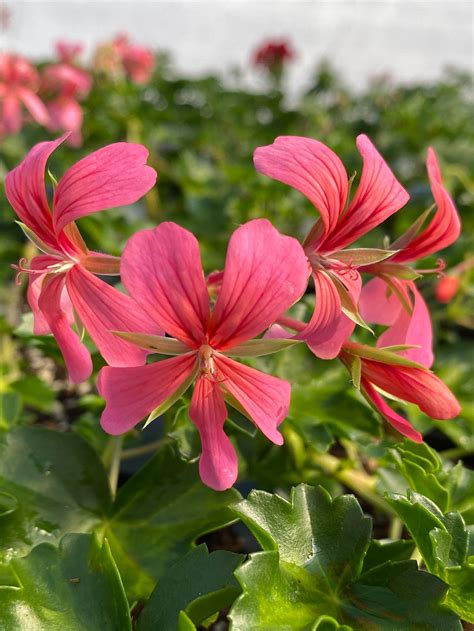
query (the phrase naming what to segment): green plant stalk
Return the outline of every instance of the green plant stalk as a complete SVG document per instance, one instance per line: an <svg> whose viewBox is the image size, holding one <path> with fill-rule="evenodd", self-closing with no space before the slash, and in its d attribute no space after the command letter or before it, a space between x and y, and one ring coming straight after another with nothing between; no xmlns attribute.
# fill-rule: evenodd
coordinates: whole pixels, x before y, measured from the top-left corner
<svg viewBox="0 0 474 631"><path fill-rule="evenodd" d="M114 499L116 494L120 469L121 458L122 452L123 436L115 436L111 438L111 460L109 470L109 482L111 490L112 496Z"/></svg>
<svg viewBox="0 0 474 631"><path fill-rule="evenodd" d="M335 478L342 484L370 503L379 510L389 515L393 515L394 513L387 503L376 492L376 479L368 474L364 471L344 466L338 458L329 454L322 454L316 453L312 455L312 462L327 474Z"/></svg>

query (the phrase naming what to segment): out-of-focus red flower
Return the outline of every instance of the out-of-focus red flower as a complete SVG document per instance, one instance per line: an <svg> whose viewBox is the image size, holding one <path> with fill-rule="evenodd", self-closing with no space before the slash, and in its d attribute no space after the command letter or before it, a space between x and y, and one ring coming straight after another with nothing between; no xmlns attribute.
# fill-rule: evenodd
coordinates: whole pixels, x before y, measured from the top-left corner
<svg viewBox="0 0 474 631"><path fill-rule="evenodd" d="M281 69L286 62L292 61L295 59L296 55L291 45L288 41L283 39L279 40L269 40L265 42L256 49L253 55L253 64L256 66L262 66L270 70Z"/></svg>
<svg viewBox="0 0 474 631"><path fill-rule="evenodd" d="M36 70L25 58L7 53L0 53L0 136L18 133L21 129L25 120L24 109L26 109L35 120L42 125L48 125L48 113L46 107L36 93L39 86L39 78Z"/></svg>
<svg viewBox="0 0 474 631"><path fill-rule="evenodd" d="M457 293L461 284L459 276L447 275L438 280L435 289L435 296L437 301L444 304L451 302L451 301Z"/></svg>
<svg viewBox="0 0 474 631"><path fill-rule="evenodd" d="M128 77L135 83L142 85L147 83L150 79L155 66L155 59L151 50L143 46L131 44L126 34L120 34L110 42L99 45L94 56L94 65L98 70L113 76L118 77L125 74Z"/></svg>

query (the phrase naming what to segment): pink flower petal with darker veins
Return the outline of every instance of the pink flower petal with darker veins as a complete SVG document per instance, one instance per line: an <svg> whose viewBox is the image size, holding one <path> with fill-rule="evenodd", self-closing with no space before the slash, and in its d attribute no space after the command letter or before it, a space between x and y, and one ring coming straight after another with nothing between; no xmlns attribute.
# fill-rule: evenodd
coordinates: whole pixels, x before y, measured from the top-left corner
<svg viewBox="0 0 474 631"><path fill-rule="evenodd" d="M51 214L46 196L44 176L47 160L54 150L67 138L67 133L57 140L39 143L32 148L25 158L18 166L8 173L5 179L5 189L8 200L20 219L24 223L45 243L56 250L61 250L55 233Z"/></svg>
<svg viewBox="0 0 474 631"><path fill-rule="evenodd" d="M460 412L459 404L449 388L435 375L430 371L426 369L384 364L363 358L362 363L362 377L386 392L400 399L416 404L427 415L435 419L448 419L455 418Z"/></svg>
<svg viewBox="0 0 474 631"><path fill-rule="evenodd" d="M141 145L121 142L103 147L84 158L71 167L64 175L55 190L53 215L56 230L58 233L69 223L81 217L103 210L134 203L152 188L156 180L156 173L152 167L146 165L148 150Z"/></svg>
<svg viewBox="0 0 474 631"><path fill-rule="evenodd" d="M209 316L209 298L201 262L198 242L192 233L171 222L165 222L152 230L143 230L135 234L128 242L122 255L121 274L124 285L130 294L155 321L169 334L192 347L196 347L202 343L206 335Z"/></svg>
<svg viewBox="0 0 474 631"><path fill-rule="evenodd" d="M27 300L33 314L33 320L34 324L33 331L35 335L43 335L51 333L49 325L38 304L41 293L43 281L48 272L48 266L60 263L60 259L49 255L38 255L31 259L29 269L37 271L28 273L29 283L27 293ZM69 323L73 322L72 307L65 286L64 286L61 293L60 304L61 308L65 314Z"/></svg>
<svg viewBox="0 0 474 631"><path fill-rule="evenodd" d="M113 366L135 366L144 364L148 352L126 342L109 331L126 331L164 335L164 331L152 320L148 317L134 300L85 270L81 266L77 265L68 272L66 280L67 289L73 305L80 319L106 361Z"/></svg>
<svg viewBox="0 0 474 631"><path fill-rule="evenodd" d="M340 214L345 207L348 191L348 179L344 166L337 155L321 142L306 137L290 136L282 136L276 138L272 145L257 148L254 154L254 160L255 168L261 173L295 188L307 197L314 205L321 215L325 234L331 233L337 223Z"/></svg>
<svg viewBox="0 0 474 631"><path fill-rule="evenodd" d="M372 386L369 382L363 379L361 382L362 387L367 395L371 400L382 416L399 432L415 442L420 443L423 441L422 435L414 429L407 419L398 414L393 410L390 407L382 397Z"/></svg>
<svg viewBox="0 0 474 631"><path fill-rule="evenodd" d="M413 295L413 309L410 315L394 293L389 291L387 285L383 280L375 278L365 285L362 291L361 302L361 313L368 323L372 323L388 325L388 329L381 334L377 342L377 347L404 345L411 345L421 347L406 350L398 353L428 368L432 366L434 359L432 347L432 326L429 312L426 303L414 283L406 283L406 287L410 289Z"/></svg>
<svg viewBox="0 0 474 631"><path fill-rule="evenodd" d="M268 439L280 446L283 442L283 437L277 429L278 425L284 420L288 413L290 401L290 384L283 380L266 374L235 361L223 355L218 354L214 358L218 373L218 380L222 388L235 398L245 410L249 417Z"/></svg>
<svg viewBox="0 0 474 631"><path fill-rule="evenodd" d="M417 260L435 253L447 247L456 241L460 234L461 228L460 220L453 201L443 185L438 162L434 151L431 147L428 151L427 166L431 189L437 206L437 210L429 225L409 243L407 247L391 258L391 262L407 262Z"/></svg>
<svg viewBox="0 0 474 631"><path fill-rule="evenodd" d="M302 247L295 239L280 234L268 220L261 219L248 222L237 229L232 236L229 244L221 289L214 308L209 329L210 343L214 348L225 349L255 337L271 325L300 298L306 288L309 271L308 263Z"/></svg>
<svg viewBox="0 0 474 631"><path fill-rule="evenodd" d="M61 306L61 298L64 287L64 275L60 274L44 279L41 294L38 301L38 305L47 323L59 346L65 361L71 381L79 383L88 379L92 372L92 361L89 352L78 336L71 328L70 323Z"/></svg>
<svg viewBox="0 0 474 631"><path fill-rule="evenodd" d="M344 248L377 226L407 203L410 196L397 180L385 161L375 148L367 136L361 134L357 139L357 145L364 162L361 179L357 190L348 208L343 214L336 228L331 232L318 249L319 251L328 253Z"/></svg>
<svg viewBox="0 0 474 631"><path fill-rule="evenodd" d="M118 435L128 431L176 392L176 391L190 375L196 363L196 356L193 352L144 366L121 368L110 367L106 366L100 371L97 382L98 391L107 403L101 418L101 427L109 434Z"/></svg>
<svg viewBox="0 0 474 631"><path fill-rule="evenodd" d="M202 481L208 486L218 491L222 491L231 488L237 478L238 470L238 459L233 445L223 430L223 426L227 416L227 412L223 396L218 384L206 377L200 377L196 382L189 411L189 416L198 429L201 437L202 453L199 462L199 470Z"/></svg>

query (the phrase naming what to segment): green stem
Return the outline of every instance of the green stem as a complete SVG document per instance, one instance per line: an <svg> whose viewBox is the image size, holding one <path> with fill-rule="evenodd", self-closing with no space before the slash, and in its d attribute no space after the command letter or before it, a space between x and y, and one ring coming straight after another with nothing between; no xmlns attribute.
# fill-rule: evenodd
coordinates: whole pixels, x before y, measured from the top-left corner
<svg viewBox="0 0 474 631"><path fill-rule="evenodd" d="M114 436L111 440L111 460L109 470L109 482L111 490L112 496L114 499L116 494L117 488L120 469L121 457L122 450L123 436Z"/></svg>
<svg viewBox="0 0 474 631"><path fill-rule="evenodd" d="M392 516L393 512L387 503L376 492L376 480L364 471L351 468L345 468L338 458L329 454L314 454L312 458L313 463L322 469L327 474L335 478L342 484L359 495L381 511Z"/></svg>
<svg viewBox="0 0 474 631"><path fill-rule="evenodd" d="M397 517L393 517L390 524L389 533L389 539L397 540L401 538L403 530L403 522Z"/></svg>
<svg viewBox="0 0 474 631"><path fill-rule="evenodd" d="M162 440L158 440L136 447L123 450L122 455L122 459L124 460L147 454L154 451L162 444Z"/></svg>
<svg viewBox="0 0 474 631"><path fill-rule="evenodd" d="M445 459L456 459L464 457L469 456L474 453L472 448L455 447L450 449L439 452L440 456Z"/></svg>

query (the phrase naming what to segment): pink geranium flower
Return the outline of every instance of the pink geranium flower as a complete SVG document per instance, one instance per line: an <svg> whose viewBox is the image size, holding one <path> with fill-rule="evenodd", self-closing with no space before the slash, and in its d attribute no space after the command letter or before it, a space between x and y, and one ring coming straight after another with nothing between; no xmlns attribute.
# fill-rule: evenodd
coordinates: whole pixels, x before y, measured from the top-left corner
<svg viewBox="0 0 474 631"><path fill-rule="evenodd" d="M78 56L82 53L83 49L83 44L76 42L69 42L62 40L56 41L55 47L56 53L61 63L70 64L74 64Z"/></svg>
<svg viewBox="0 0 474 631"><path fill-rule="evenodd" d="M47 109L36 93L39 86L39 77L34 67L25 59L19 56L0 52L0 136L18 133L22 127L25 119L23 108L27 110L37 123L46 126L49 120Z"/></svg>
<svg viewBox="0 0 474 631"><path fill-rule="evenodd" d="M356 322L362 323L357 307L361 288L361 278L357 268L371 261L384 259L391 253L378 250L358 249L346 250L347 246L377 226L406 203L409 197L369 139L364 134L357 137L357 145L364 161L361 179L352 201L348 204L349 180L343 165L337 155L321 142L303 137L278 137L272 145L258 148L254 154L255 167L259 172L298 189L314 204L320 215L303 244L312 268L316 299L315 310L310 322L306 325L287 318L280 319L280 324L299 330L297 338L305 340L309 347L319 358L330 359L337 356L343 343L351 334ZM273 335L287 335L282 328L273 331Z"/></svg>
<svg viewBox="0 0 474 631"><path fill-rule="evenodd" d="M80 160L67 171L59 182L54 192L52 213L47 200L44 178L46 163L50 155L68 137L65 135L58 140L36 144L22 162L6 176L5 185L7 198L21 221L21 226L27 235L44 254L33 257L29 268L19 265L19 271L29 273L28 301L34 315L34 331L37 335L52 333L56 339L63 355L72 381L78 383L88 378L92 370L91 357L81 339L70 327L74 320L73 309L96 344L106 361L114 365L137 365L145 362L146 352L129 345L109 332L113 329L160 332L159 327L142 313L132 298L123 294L98 278L93 274L118 274L120 258L90 251L83 241L75 224L75 220L95 212L135 202L155 184L156 172L145 164L149 152L142 146L129 143L118 143L107 146Z"/></svg>
<svg viewBox="0 0 474 631"><path fill-rule="evenodd" d="M147 415L157 416L175 402L194 381L194 388L189 414L200 433L202 445L200 471L203 481L212 488L222 490L231 487L237 476L237 455L223 428L227 414L225 400L248 416L271 441L279 445L284 441L277 427L287 415L290 397L289 383L239 363L232 358L273 352L282 347L282 341L252 340L267 328L303 294L307 282L308 268L303 250L295 239L281 235L267 220L254 220L236 229L230 241L219 295L212 310L200 258L198 242L191 233L171 222L163 223L155 229L140 231L129 240L122 257L121 274L126 288L151 318L173 338L161 338L154 336L126 335L125 338L156 352L177 356L141 367L121 368L104 367L99 374L98 387L107 404L101 420L102 427L111 435L126 432Z"/></svg>
<svg viewBox="0 0 474 631"><path fill-rule="evenodd" d="M119 75L124 74L137 84L146 84L150 79L155 66L155 58L151 50L145 47L139 45L131 44L126 34L120 34L109 43L102 44L97 48L94 59L95 67L112 75Z"/></svg>
<svg viewBox="0 0 474 631"><path fill-rule="evenodd" d="M422 442L423 438L421 434L413 428L409 421L394 411L386 402L378 390L389 394L402 400L416 404L420 410L432 418L441 420L454 418L460 413L460 407L458 401L444 383L429 370L408 361L405 362L394 353L385 352L386 358L375 360L368 358L375 355L372 349L356 343L348 342L344 346L339 357L354 376L357 372L359 381L358 385L367 399L397 431L416 442ZM359 363L358 368L354 366L355 361Z"/></svg>
<svg viewBox="0 0 474 631"><path fill-rule="evenodd" d="M49 128L53 131L71 131L67 141L72 146L77 147L82 144L81 130L83 119L83 112L80 103L88 94L93 83L89 74L76 66L71 61L63 62L47 67L44 72L42 89L47 93L52 93L56 96L47 105L50 119ZM63 57L70 58L74 54L73 49L62 50Z"/></svg>
<svg viewBox="0 0 474 631"><path fill-rule="evenodd" d="M367 267L363 269L379 277L367 282L362 291L360 305L362 315L367 321L388 326L387 330L378 339L378 346L411 345L416 347L403 351L403 355L429 368L434 360L432 349L432 327L429 312L425 302L412 280L403 280L407 272L406 264L436 253L452 244L459 237L461 225L455 206L449 194L443 185L437 158L431 147L428 151L427 167L431 188L437 207L437 211L428 226L418 235L416 231L420 220L403 236L391 245L391 249L400 250L388 260ZM433 271L437 270L420 270L420 273Z"/></svg>

